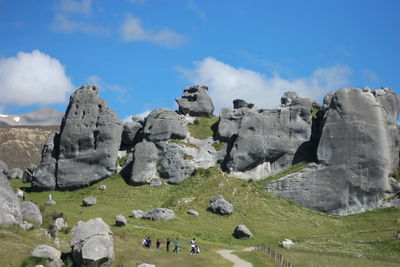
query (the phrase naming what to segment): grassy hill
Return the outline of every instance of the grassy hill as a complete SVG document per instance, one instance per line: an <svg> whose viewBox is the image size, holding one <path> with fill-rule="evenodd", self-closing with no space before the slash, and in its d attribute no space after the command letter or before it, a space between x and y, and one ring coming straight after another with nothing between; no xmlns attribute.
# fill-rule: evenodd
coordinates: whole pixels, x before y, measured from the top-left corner
<svg viewBox="0 0 400 267"><path fill-rule="evenodd" d="M131 266L143 262L152 263L158 266L232 266L214 251L222 248L241 249L263 243L281 253L298 266L400 266L400 240L392 237L394 231L400 227L400 210L395 208L383 209L345 217L336 217L309 210L289 201L271 195L262 190L265 182L254 183L228 177L216 167L212 168L197 170L196 174L179 185L163 185L157 188L146 186L135 187L127 185L119 175L114 175L103 181L90 187L73 191L27 193L27 199L36 202L44 208L43 213L62 212L70 226L76 225L77 221L100 217L111 226L114 236L116 260L112 266ZM36 244L52 242L44 238L42 229L24 232L15 228L0 228L0 266L19 266ZM115 216L121 214L128 218L133 209L149 210L158 207L166 207L174 210L177 218L169 221L151 221L129 218L126 227L114 227ZM154 240L181 237L182 254L166 254L164 243L160 252L154 249L146 250L140 246L142 238L149 236ZM234 205L234 213L229 216L220 216L207 211L208 199L219 192ZM273 263L258 252L238 252L241 256L254 262L256 266L273 266ZM247 240L235 240L232 235L233 229L239 224L245 224L254 233L254 238ZM189 240L195 236L203 252L196 256L189 256ZM285 238L290 238L297 243L296 249L285 251L278 247L280 241ZM97 205L92 207L81 207L82 198L90 195L97 197ZM58 237L62 240L62 250L67 253L70 249L68 243L71 233L59 233ZM43 207L51 192L57 205ZM200 217L194 217L185 213L190 209L198 210ZM178 203L181 198L195 198L192 202L185 204ZM108 190L102 191L98 190L99 184L105 184ZM23 186L18 180L12 180L14 187Z"/></svg>

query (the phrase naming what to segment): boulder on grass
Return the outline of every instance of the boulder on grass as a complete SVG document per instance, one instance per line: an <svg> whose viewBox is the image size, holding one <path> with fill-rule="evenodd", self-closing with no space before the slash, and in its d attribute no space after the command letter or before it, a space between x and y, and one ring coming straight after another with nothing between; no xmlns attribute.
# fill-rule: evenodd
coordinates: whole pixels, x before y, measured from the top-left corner
<svg viewBox="0 0 400 267"><path fill-rule="evenodd" d="M233 205L226 200L224 199L217 199L209 205L208 210L214 213L221 215L228 215L232 214L234 208Z"/></svg>
<svg viewBox="0 0 400 267"><path fill-rule="evenodd" d="M295 248L295 244L292 240L288 239L284 239L281 243L280 245L282 248L289 249Z"/></svg>
<svg viewBox="0 0 400 267"><path fill-rule="evenodd" d="M175 218L175 214L173 210L168 209L164 208L157 208L148 211L144 213L142 217L143 219L156 220L167 220Z"/></svg>
<svg viewBox="0 0 400 267"><path fill-rule="evenodd" d="M20 204L20 202L17 197L8 181L3 173L0 172L0 226L8 226L22 223L22 214Z"/></svg>
<svg viewBox="0 0 400 267"><path fill-rule="evenodd" d="M48 266L52 266L54 267L63 265L63 263L61 260L61 251L47 245L38 245L31 253L31 257L45 259L49 260L50 262Z"/></svg>
<svg viewBox="0 0 400 267"><path fill-rule="evenodd" d="M132 210L131 215L132 218L142 218L144 212L141 210Z"/></svg>
<svg viewBox="0 0 400 267"><path fill-rule="evenodd" d="M199 213L196 211L192 209L191 209L187 211L188 214L194 216L199 216Z"/></svg>
<svg viewBox="0 0 400 267"><path fill-rule="evenodd" d="M238 239L249 238L253 237L253 236L249 229L244 225L239 225L234 229L233 236Z"/></svg>
<svg viewBox="0 0 400 267"><path fill-rule="evenodd" d="M121 227L121 226L125 226L127 223L127 219L122 215L117 215L115 218L115 225Z"/></svg>
<svg viewBox="0 0 400 267"><path fill-rule="evenodd" d="M83 202L83 206L92 206L96 204L97 200L95 197L91 196L84 198L82 202Z"/></svg>
<svg viewBox="0 0 400 267"><path fill-rule="evenodd" d="M30 220L36 224L40 226L42 223L43 222L42 217L40 210L38 206L32 202L28 201L22 201L21 204L22 215Z"/></svg>

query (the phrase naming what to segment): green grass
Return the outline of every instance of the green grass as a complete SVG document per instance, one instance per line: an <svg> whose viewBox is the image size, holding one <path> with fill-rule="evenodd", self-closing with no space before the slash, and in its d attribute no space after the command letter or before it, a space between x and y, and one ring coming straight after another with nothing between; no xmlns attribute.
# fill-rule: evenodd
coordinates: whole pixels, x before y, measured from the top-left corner
<svg viewBox="0 0 400 267"><path fill-rule="evenodd" d="M225 148L226 148L227 144L226 142L217 142L219 143L215 143L211 145L215 148L215 150L219 151Z"/></svg>
<svg viewBox="0 0 400 267"><path fill-rule="evenodd" d="M123 156L125 157L118 157L116 161L116 164L121 167L123 167L125 165L127 158L127 156Z"/></svg>
<svg viewBox="0 0 400 267"><path fill-rule="evenodd" d="M218 168L214 167L207 169L200 169L190 178L178 185L165 184L159 187L141 186L128 186L118 174L100 182L108 187L105 191L98 190L99 183L76 191L26 192L26 198L43 206L50 192L57 204L53 206L46 206L44 212L47 218L54 212L62 212L69 225L73 226L80 220L100 217L111 226L114 236L116 260L112 266L133 266L141 262L153 263L157 266L233 266L230 262L224 259L215 252L224 248L238 250L263 243L285 255L290 261L300 266L328 266L335 261L344 266L386 266L399 265L400 240L392 237L394 231L399 228L400 210L396 208L383 209L345 217L335 217L307 209L286 200L270 195L263 190L266 181L253 183L229 177ZM0 266L5 265L19 266L37 244L52 244L43 236L43 228L25 232L12 227L0 229ZM166 254L163 242L161 251L153 249L145 250L140 245L142 238L149 236L153 239L161 238L164 242L168 236L172 240L177 236L181 237L182 254ZM177 218L167 221L151 221L129 218L132 209L148 210L156 207L166 207L174 210ZM207 211L210 197L219 192L234 205L234 213L229 216L220 216ZM233 229L240 224L245 224L255 236L251 239L237 240L232 236ZM279 242L286 237L296 241L297 249L288 251L278 249ZM65 252L71 251L68 242L72 236L69 232L56 233L61 242L61 249ZM189 240L195 237L203 252L199 255L189 256ZM97 205L90 207L81 207L82 199L90 195L97 197ZM115 217L119 213L128 218L128 224L124 227L114 227ZM187 204L179 204L179 199L195 197L195 200ZM24 186L19 179L10 180L14 188ZM190 208L199 212L200 216L196 217L186 214ZM250 256L264 262L263 256ZM377 242L377 236L383 241ZM224 187L218 187L222 182ZM292 168L299 168L305 164Z"/></svg>
<svg viewBox="0 0 400 267"><path fill-rule="evenodd" d="M253 264L253 267L276 267L278 266L270 256L262 252L258 251L252 251L248 252L244 251L234 251L236 252L231 253L236 255L242 259L247 261Z"/></svg>
<svg viewBox="0 0 400 267"><path fill-rule="evenodd" d="M195 124L188 125L188 128L190 133L192 137L199 139L204 139L208 137L213 136L214 132L213 128L214 128L219 119L219 117L209 117L211 118L203 117L196 117L196 121Z"/></svg>
<svg viewBox="0 0 400 267"><path fill-rule="evenodd" d="M188 147L195 148L195 149L199 149L199 147L197 145L190 143L179 140L171 140L168 142L173 143L174 143Z"/></svg>
<svg viewBox="0 0 400 267"><path fill-rule="evenodd" d="M311 163L308 161L303 161L293 165L286 170L283 171L279 173L268 177L264 179L257 182L258 185L264 186L269 183L273 181L277 180L285 176L299 171L303 169Z"/></svg>

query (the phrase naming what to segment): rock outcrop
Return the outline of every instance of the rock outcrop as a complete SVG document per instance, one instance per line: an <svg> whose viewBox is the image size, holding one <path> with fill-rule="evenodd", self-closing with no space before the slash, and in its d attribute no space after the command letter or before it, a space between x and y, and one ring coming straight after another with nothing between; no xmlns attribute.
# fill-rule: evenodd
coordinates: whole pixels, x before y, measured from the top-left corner
<svg viewBox="0 0 400 267"><path fill-rule="evenodd" d="M147 183L153 178L158 176L156 172L156 167L158 156L158 150L154 143L144 141L137 144L134 149L133 157L133 161L127 166L130 170L130 174L127 180L129 184L134 185L142 185Z"/></svg>
<svg viewBox="0 0 400 267"><path fill-rule="evenodd" d="M122 136L122 145L129 146L133 146L139 141L141 137L141 133L144 123L144 119L139 117L138 117L133 116L131 122L126 122L123 129Z"/></svg>
<svg viewBox="0 0 400 267"><path fill-rule="evenodd" d="M253 237L253 236L249 229L244 225L237 225L239 226L235 227L233 234L234 237L238 239L249 238Z"/></svg>
<svg viewBox="0 0 400 267"><path fill-rule="evenodd" d="M24 217L35 223L35 224L39 226L42 225L43 220L42 217L39 207L34 203L29 201L22 201L21 204L21 209L23 217Z"/></svg>
<svg viewBox="0 0 400 267"><path fill-rule="evenodd" d="M210 200L210 204L208 208L208 210L214 213L221 215L229 215L233 213L233 210L234 208L232 204L226 200L224 198L222 195L214 195Z"/></svg>
<svg viewBox="0 0 400 267"><path fill-rule="evenodd" d="M92 196L91 196L84 198L82 201L82 205L85 206L91 206L96 205L97 201L96 197Z"/></svg>
<svg viewBox="0 0 400 267"><path fill-rule="evenodd" d="M3 173L0 173L0 226L9 226L22 223L22 214L21 210L20 203L9 182Z"/></svg>
<svg viewBox="0 0 400 267"><path fill-rule="evenodd" d="M140 218L151 220L167 220L175 218L175 214L173 210L164 208L156 208L143 213L142 217Z"/></svg>
<svg viewBox="0 0 400 267"><path fill-rule="evenodd" d="M61 259L61 251L47 245L38 245L31 253L31 257L49 260L50 261L48 266L53 267L60 267L64 265Z"/></svg>
<svg viewBox="0 0 400 267"><path fill-rule="evenodd" d="M87 186L103 179L109 175L115 172L117 153L121 143L121 137L123 125L113 110L110 109L105 101L98 97L98 88L94 86L83 86L75 91L71 97L69 105L62 121L60 133L54 136L52 142L50 138L44 148L41 163L36 171L32 180L32 185L36 190L62 189L73 189Z"/></svg>
<svg viewBox="0 0 400 267"><path fill-rule="evenodd" d="M117 215L115 218L115 225L118 226L125 226L127 223L127 219L122 215Z"/></svg>
<svg viewBox="0 0 400 267"><path fill-rule="evenodd" d="M382 206L384 199L395 192L395 188L388 178L389 173L397 168L399 159L399 139L397 129L397 118L399 110L399 100L396 94L390 89L379 90L372 92L351 88L344 88L333 94L329 94L324 101L324 123L318 147L317 154L319 164L312 164L300 172L289 175L266 185L266 190L274 194L294 201L304 206L335 215L345 215L362 212Z"/></svg>
<svg viewBox="0 0 400 267"><path fill-rule="evenodd" d="M176 100L179 106L179 112L186 115L187 114L191 116L195 116L210 117L212 116L214 110L214 106L210 97L208 94L208 87L205 85L199 85L195 86L192 86L184 89L184 92L181 98Z"/></svg>
<svg viewBox="0 0 400 267"><path fill-rule="evenodd" d="M103 222L102 218L98 218L94 219L91 219L85 222L80 221L72 230L72 238L70 242L74 264L77 266L109 266L114 261L115 257L112 234L109 226Z"/></svg>

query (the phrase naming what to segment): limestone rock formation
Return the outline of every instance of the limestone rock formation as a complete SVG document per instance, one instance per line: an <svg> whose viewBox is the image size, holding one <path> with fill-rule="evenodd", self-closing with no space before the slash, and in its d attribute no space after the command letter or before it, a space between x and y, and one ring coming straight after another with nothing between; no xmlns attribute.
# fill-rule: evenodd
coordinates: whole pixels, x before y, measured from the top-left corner
<svg viewBox="0 0 400 267"><path fill-rule="evenodd" d="M83 206L91 206L96 205L97 201L96 197L92 196L90 196L85 198L84 198L82 202Z"/></svg>
<svg viewBox="0 0 400 267"><path fill-rule="evenodd" d="M128 178L128 182L133 185L140 185L148 183L152 178L157 177L156 168L157 161L158 157L158 150L154 143L144 141L137 144L134 149L133 160L130 164L130 174Z"/></svg>
<svg viewBox="0 0 400 267"><path fill-rule="evenodd" d="M142 217L143 219L156 220L167 220L175 218L175 214L173 210L165 208L156 208L143 213Z"/></svg>
<svg viewBox="0 0 400 267"><path fill-rule="evenodd" d="M38 225L38 226L42 225L43 220L42 217L39 207L34 203L29 201L23 201L19 204L21 204L21 209L23 217L27 218L31 221Z"/></svg>
<svg viewBox="0 0 400 267"><path fill-rule="evenodd" d="M17 197L8 181L3 173L0 173L0 226L9 226L22 223L22 214L20 204L20 202Z"/></svg>
<svg viewBox="0 0 400 267"><path fill-rule="evenodd" d="M208 210L214 213L221 215L228 215L232 214L234 208L232 204L223 198L223 196L221 199L221 195L216 195L210 199L210 204L208 208Z"/></svg>
<svg viewBox="0 0 400 267"><path fill-rule="evenodd" d="M144 212L141 210L132 210L131 213L131 217L134 218L140 218L142 217Z"/></svg>
<svg viewBox="0 0 400 267"><path fill-rule="evenodd" d="M237 225L239 226L235 227L233 234L234 237L238 239L249 238L251 238L253 236L249 229L244 225Z"/></svg>
<svg viewBox="0 0 400 267"><path fill-rule="evenodd" d="M127 223L127 219L122 215L117 215L115 218L115 225L118 226L125 226Z"/></svg>
<svg viewBox="0 0 400 267"><path fill-rule="evenodd" d="M2 174L7 175L8 171L8 165L2 160L0 160L0 175Z"/></svg>
<svg viewBox="0 0 400 267"><path fill-rule="evenodd" d="M186 124L185 119L180 116L175 112L167 109L159 109L153 111L147 116L143 132L144 132L144 137L149 141L153 142L166 141L172 139L182 139L186 138L188 134L188 130Z"/></svg>
<svg viewBox="0 0 400 267"><path fill-rule="evenodd" d="M112 234L109 226L103 222L102 218L97 218L95 219L91 219L85 222L80 221L72 230L72 238L70 241L70 245L72 249L72 254L74 262L76 266L109 266L114 261L115 257Z"/></svg>
<svg viewBox="0 0 400 267"><path fill-rule="evenodd" d="M123 129L122 136L122 144L126 146L133 146L140 140L141 136L141 131L143 127L144 121L144 119L136 117L133 117L133 121L131 122L126 122Z"/></svg>
<svg viewBox="0 0 400 267"><path fill-rule="evenodd" d="M336 215L346 215L376 208L382 206L384 199L395 192L395 186L391 186L387 175L397 168L399 159L399 139L397 129L397 118L399 110L399 100L396 94L390 89L379 90L372 92L351 88L345 88L325 97L324 110L325 108L324 123L317 153L319 164L312 164L300 172L289 175L266 185L266 190L274 194L294 201L310 208Z"/></svg>
<svg viewBox="0 0 400 267"><path fill-rule="evenodd" d="M18 168L13 168L9 170L8 169L7 175L9 179L22 179L23 177L23 173L24 173L22 169Z"/></svg>
<svg viewBox="0 0 400 267"><path fill-rule="evenodd" d="M24 183L30 183L32 180L32 178L36 169L37 169L37 165L36 164L32 164L26 168L23 174L22 181Z"/></svg>
<svg viewBox="0 0 400 267"><path fill-rule="evenodd" d="M63 262L61 260L61 251L58 250L52 247L42 244L44 245L39 245L31 252L31 256L35 258L38 258L50 260L49 266L54 266L52 267L59 266L63 266Z"/></svg>
<svg viewBox="0 0 400 267"><path fill-rule="evenodd" d="M60 217L61 218L56 218L54 221L52 229L56 231L58 231L66 227L68 227L68 225L65 221L64 218Z"/></svg>
<svg viewBox="0 0 400 267"><path fill-rule="evenodd" d="M72 94L68 108L62 121L60 134L53 137L53 143L49 142L46 145L43 152L42 161L35 173L33 178L32 185L35 189L41 190L56 189L73 189L87 186L103 179L114 172L116 168L115 164L118 150L121 143L121 137L123 125L113 110L110 109L105 101L98 97L98 88L94 86L82 86Z"/></svg>
<svg viewBox="0 0 400 267"><path fill-rule="evenodd" d="M181 98L176 100L179 106L179 112L186 115L187 114L191 116L195 116L210 117L212 116L214 110L214 106L210 97L208 94L208 87L205 85L198 85L190 87L184 89L184 92Z"/></svg>
<svg viewBox="0 0 400 267"><path fill-rule="evenodd" d="M243 118L247 109L248 108L231 109L225 108L221 110L219 123L218 126L218 135L219 139L226 142L230 141L232 137L236 136L239 130L240 125Z"/></svg>
<svg viewBox="0 0 400 267"><path fill-rule="evenodd" d="M187 214L194 216L199 216L199 213L196 211L192 209L191 209L187 211Z"/></svg>

